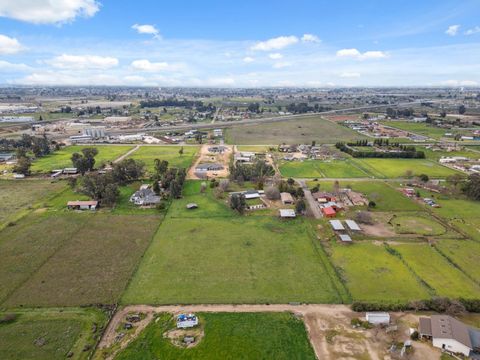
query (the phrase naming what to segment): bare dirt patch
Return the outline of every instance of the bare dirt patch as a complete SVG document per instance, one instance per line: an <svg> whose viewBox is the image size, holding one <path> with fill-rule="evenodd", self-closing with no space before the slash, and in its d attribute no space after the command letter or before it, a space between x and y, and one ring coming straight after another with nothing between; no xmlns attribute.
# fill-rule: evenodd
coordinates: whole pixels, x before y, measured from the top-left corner
<svg viewBox="0 0 480 360"><path fill-rule="evenodd" d="M190 168L187 173L187 179L191 179L195 180L207 178L227 178L229 175L229 165L230 157L233 152L232 146L222 145L227 149L222 153L211 153L208 149L211 147L216 146L211 144L203 144L194 163ZM195 169L199 164L203 164L205 163L218 163L224 166L224 170L213 171L209 171L202 173L203 177L199 177Z"/></svg>
<svg viewBox="0 0 480 360"><path fill-rule="evenodd" d="M183 348L191 348L196 346L200 343L204 336L204 331L202 327L190 329L174 329L164 333L163 336L169 339L173 345ZM195 340L191 343L187 344L183 341L185 337L193 337Z"/></svg>

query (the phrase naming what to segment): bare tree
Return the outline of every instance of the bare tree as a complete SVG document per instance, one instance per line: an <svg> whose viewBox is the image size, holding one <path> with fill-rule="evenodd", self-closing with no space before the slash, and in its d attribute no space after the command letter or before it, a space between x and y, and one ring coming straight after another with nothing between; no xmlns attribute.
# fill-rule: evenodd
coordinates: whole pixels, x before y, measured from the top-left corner
<svg viewBox="0 0 480 360"><path fill-rule="evenodd" d="M280 199L280 193L279 189L275 186L270 186L265 189L265 194L268 200L276 200Z"/></svg>

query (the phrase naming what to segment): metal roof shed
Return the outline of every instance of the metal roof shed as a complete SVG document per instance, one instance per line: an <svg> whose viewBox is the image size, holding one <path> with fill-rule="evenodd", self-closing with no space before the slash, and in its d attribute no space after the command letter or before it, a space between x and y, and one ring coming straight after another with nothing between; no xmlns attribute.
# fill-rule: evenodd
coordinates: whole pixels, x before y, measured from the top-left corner
<svg viewBox="0 0 480 360"><path fill-rule="evenodd" d="M340 230L345 230L345 229L340 220L331 220L329 221L333 229L337 231Z"/></svg>
<svg viewBox="0 0 480 360"><path fill-rule="evenodd" d="M340 234L339 236L342 242L352 242L352 240L350 236L345 234Z"/></svg>
<svg viewBox="0 0 480 360"><path fill-rule="evenodd" d="M346 223L350 230L355 231L361 231L361 230L358 224L353 220L345 220Z"/></svg>

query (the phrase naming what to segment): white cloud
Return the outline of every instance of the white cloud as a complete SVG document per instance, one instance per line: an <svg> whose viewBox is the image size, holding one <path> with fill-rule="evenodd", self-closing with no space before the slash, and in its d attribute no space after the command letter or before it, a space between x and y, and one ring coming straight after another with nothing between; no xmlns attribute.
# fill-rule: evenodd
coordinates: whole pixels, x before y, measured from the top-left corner
<svg viewBox="0 0 480 360"><path fill-rule="evenodd" d="M99 11L100 3L95 0L0 0L0 16L37 24L53 24L69 22L80 16L83 17L92 17Z"/></svg>
<svg viewBox="0 0 480 360"><path fill-rule="evenodd" d="M273 68L278 69L279 69L292 66L292 63L288 62L278 62L273 64Z"/></svg>
<svg viewBox="0 0 480 360"><path fill-rule="evenodd" d="M6 61L0 60L0 72L19 72L28 71L32 68L22 63L21 64L11 63Z"/></svg>
<svg viewBox="0 0 480 360"><path fill-rule="evenodd" d="M0 55L5 55L14 54L23 50L23 46L20 43L16 38L11 38L7 36L3 35L0 34Z"/></svg>
<svg viewBox="0 0 480 360"><path fill-rule="evenodd" d="M450 36L456 36L460 28L460 25L452 25L448 27L449 28L445 31L445 35L446 34Z"/></svg>
<svg viewBox="0 0 480 360"><path fill-rule="evenodd" d="M279 53L271 53L273 54L269 54L269 58L275 60L282 59L283 57L283 55Z"/></svg>
<svg viewBox="0 0 480 360"><path fill-rule="evenodd" d="M344 72L339 75L342 78L358 78L362 75L360 73L356 72Z"/></svg>
<svg viewBox="0 0 480 360"><path fill-rule="evenodd" d="M233 78L229 77L220 77L216 78L211 78L207 79L206 84L209 86L231 86L235 85L235 81Z"/></svg>
<svg viewBox="0 0 480 360"><path fill-rule="evenodd" d="M476 81L470 80L448 80L443 82L442 81L441 85L454 87L463 86L477 86L480 84Z"/></svg>
<svg viewBox="0 0 480 360"><path fill-rule="evenodd" d="M156 38L160 38L159 30L154 26L156 25L144 24L142 25L138 24L134 24L132 27L132 29L136 30L139 34L148 34L152 35Z"/></svg>
<svg viewBox="0 0 480 360"><path fill-rule="evenodd" d="M480 26L475 26L474 28L468 29L465 33L465 35L471 35L475 34L480 33Z"/></svg>
<svg viewBox="0 0 480 360"><path fill-rule="evenodd" d="M103 74L73 74L72 72L50 71L39 71L26 76L17 80L9 81L9 83L17 84L36 85L53 85L57 86L66 85L70 85L74 86L81 85L122 85L122 82L116 76Z"/></svg>
<svg viewBox="0 0 480 360"><path fill-rule="evenodd" d="M251 57L246 56L248 57L243 58L243 61L246 63L250 63L255 61L255 59Z"/></svg>
<svg viewBox="0 0 480 360"><path fill-rule="evenodd" d="M301 39L303 43L304 42L309 42L318 43L320 42L320 38L319 40L318 36L311 34L304 34Z"/></svg>
<svg viewBox="0 0 480 360"><path fill-rule="evenodd" d="M137 70L148 72L170 71L174 71L179 70L182 66L178 64L171 64L167 62L152 62L147 59L140 59L138 60L134 60L131 64L132 67Z"/></svg>
<svg viewBox="0 0 480 360"><path fill-rule="evenodd" d="M336 54L338 58L339 57L348 57L357 59L361 60L372 59L379 59L388 57L388 56L385 52L379 51L367 51L363 53L362 53L358 50L354 48L349 48L351 49L344 49L338 50Z"/></svg>
<svg viewBox="0 0 480 360"><path fill-rule="evenodd" d="M53 67L60 69L108 69L117 66L119 63L118 59L113 57L106 57L94 55L75 55L63 54L45 62Z"/></svg>
<svg viewBox="0 0 480 360"><path fill-rule="evenodd" d="M264 41L258 42L250 48L253 50L264 51L279 50L299 42L299 39L295 36L282 36L270 39Z"/></svg>

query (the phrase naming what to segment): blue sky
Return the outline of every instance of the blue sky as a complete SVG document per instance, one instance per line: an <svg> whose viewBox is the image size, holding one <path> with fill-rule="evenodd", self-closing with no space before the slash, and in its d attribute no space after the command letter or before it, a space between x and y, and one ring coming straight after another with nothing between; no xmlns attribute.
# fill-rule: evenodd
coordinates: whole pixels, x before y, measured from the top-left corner
<svg viewBox="0 0 480 360"><path fill-rule="evenodd" d="M283 1L218 1L169 1L57 0L0 0L0 84L62 85L114 85L251 87L268 86L474 86L480 85L480 0L448 1L412 0L394 1Z"/></svg>

